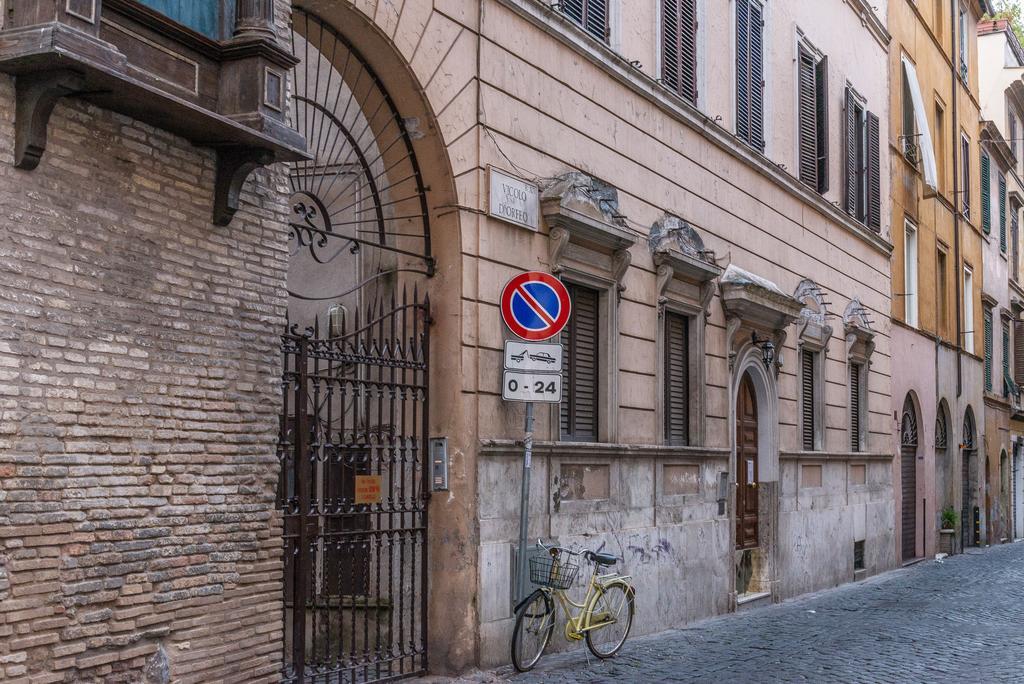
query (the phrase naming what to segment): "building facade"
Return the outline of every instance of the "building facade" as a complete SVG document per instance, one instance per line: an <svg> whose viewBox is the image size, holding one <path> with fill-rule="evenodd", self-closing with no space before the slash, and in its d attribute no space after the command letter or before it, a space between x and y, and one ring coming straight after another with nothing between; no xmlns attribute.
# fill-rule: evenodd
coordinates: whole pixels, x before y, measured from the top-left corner
<svg viewBox="0 0 1024 684"><path fill-rule="evenodd" d="M892 261L893 307L893 348L899 350L893 373L894 450L899 456L893 467L897 483L899 556L903 563L934 554L940 547L941 514L946 508L956 512L960 528L955 536L968 546L986 535L985 499L983 374L983 282L987 276L982 215L992 213L988 202L979 201L980 152L976 26L983 13L991 10L986 3L935 2L926 5L902 0L889 3L891 104L892 216L894 249Z"/></svg>
<svg viewBox="0 0 1024 684"><path fill-rule="evenodd" d="M948 311L954 310L962 267L975 268L964 305L981 321L982 236L977 213L958 219L953 136L968 131L971 178L978 178L977 60L968 65L968 91L940 69L920 81L949 99L941 192L929 200L910 166L893 182L906 154L889 78L899 75L911 22L926 22L908 2L733 0L726 11L704 0L627 5L619 0L404 3L335 0L196 2L175 10L157 2L6 0L0 44L0 159L2 215L0 529L0 666L8 681L314 681L452 672L505 662L512 628L524 407L501 399L505 331L497 306L504 283L523 270L551 271L569 286L574 313L563 342L562 402L536 411L529 536L609 550L637 584L637 634L836 585L895 567L908 534L899 522L901 469L890 410L907 396L921 358L936 387L961 373L963 389L917 387L911 392L918 449L930 451L927 396L948 398L950 429L981 408L981 363L953 313L940 331L923 305L917 326L891 319L890 263L900 264L913 178L919 255L940 232L948 248ZM914 453L916 525L935 516L926 458ZM931 522L915 541L915 557L935 544ZM893 363L897 337L913 355ZM972 42L978 7L966 18Z"/></svg>
<svg viewBox="0 0 1024 684"><path fill-rule="evenodd" d="M1020 318L1023 289L1020 281L1021 249L1019 223L1024 194L1021 182L1022 124L1024 113L1024 84L1019 77L1024 64L1024 51L1007 20L986 21L979 25L979 63L981 67L980 91L984 133L989 139L990 156L999 160L999 170L992 195L994 225L998 226L998 238L989 241L999 249L989 247L986 258L994 265L986 268L986 289L990 287L999 309L992 319L999 322L992 335L992 354L986 362L1003 381L986 404L992 406L996 424L988 429L986 444L991 495L990 514L994 522L990 543L1020 538L1024 527L1024 512L1021 505L1021 437L1024 432L1020 385L1024 380L1024 332Z"/></svg>

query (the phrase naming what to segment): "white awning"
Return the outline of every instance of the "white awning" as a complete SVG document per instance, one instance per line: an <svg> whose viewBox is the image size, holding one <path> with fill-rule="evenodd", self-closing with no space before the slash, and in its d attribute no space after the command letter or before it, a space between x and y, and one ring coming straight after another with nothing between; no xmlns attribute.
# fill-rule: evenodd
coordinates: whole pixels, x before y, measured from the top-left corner
<svg viewBox="0 0 1024 684"><path fill-rule="evenodd" d="M903 69L907 81L911 96L917 128L919 134L914 142L920 150L925 183L937 193L937 174L934 150L922 95L914 66L904 54L902 60Z"/></svg>

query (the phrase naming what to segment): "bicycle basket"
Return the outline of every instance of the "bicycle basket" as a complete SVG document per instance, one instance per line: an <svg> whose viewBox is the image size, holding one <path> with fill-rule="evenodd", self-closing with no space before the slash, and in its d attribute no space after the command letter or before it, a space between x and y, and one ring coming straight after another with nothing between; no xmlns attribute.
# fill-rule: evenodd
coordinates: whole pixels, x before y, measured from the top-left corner
<svg viewBox="0 0 1024 684"><path fill-rule="evenodd" d="M529 558L530 568L530 576L532 583L556 589L565 590L570 588L575 580L580 566L567 560L561 560L546 555L542 557L533 557Z"/></svg>

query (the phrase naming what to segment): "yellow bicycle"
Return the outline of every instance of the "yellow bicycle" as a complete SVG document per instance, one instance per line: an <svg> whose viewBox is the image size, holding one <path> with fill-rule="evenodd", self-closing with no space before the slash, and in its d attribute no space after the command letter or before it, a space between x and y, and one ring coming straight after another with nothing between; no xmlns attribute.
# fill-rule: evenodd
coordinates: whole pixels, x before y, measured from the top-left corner
<svg viewBox="0 0 1024 684"><path fill-rule="evenodd" d="M515 606L516 619L511 646L512 661L517 671L524 672L533 668L539 660L553 633L557 617L556 599L566 617L564 632L567 641L585 640L589 649L597 657L603 659L612 657L621 649L627 638L633 621L635 590L630 583L630 577L613 572L602 574L602 569L616 564L620 560L612 555L578 548L550 547L537 542L547 553L543 556L530 558L530 581L541 586ZM578 603L569 598L567 591L572 587L579 570L579 563L572 560L581 557L593 566L585 597ZM580 611L572 615L572 607Z"/></svg>

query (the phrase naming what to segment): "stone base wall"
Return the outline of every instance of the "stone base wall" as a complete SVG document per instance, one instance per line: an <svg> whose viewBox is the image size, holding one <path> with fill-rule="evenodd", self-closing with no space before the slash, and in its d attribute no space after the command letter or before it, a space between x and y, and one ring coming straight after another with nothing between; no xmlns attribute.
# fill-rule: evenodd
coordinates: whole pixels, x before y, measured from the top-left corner
<svg viewBox="0 0 1024 684"><path fill-rule="evenodd" d="M287 191L281 169L257 172L247 184L242 209L228 228L210 225L215 156L164 132L80 102L61 102L50 123L50 146L38 170L25 172L12 168L14 99L12 79L0 76L0 678L10 682L275 681L281 655L281 568L279 527L273 524L281 331L283 327Z"/></svg>

